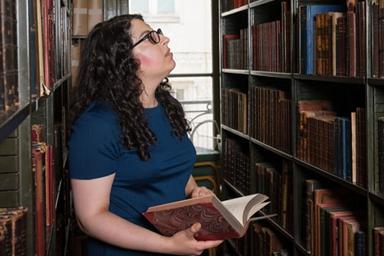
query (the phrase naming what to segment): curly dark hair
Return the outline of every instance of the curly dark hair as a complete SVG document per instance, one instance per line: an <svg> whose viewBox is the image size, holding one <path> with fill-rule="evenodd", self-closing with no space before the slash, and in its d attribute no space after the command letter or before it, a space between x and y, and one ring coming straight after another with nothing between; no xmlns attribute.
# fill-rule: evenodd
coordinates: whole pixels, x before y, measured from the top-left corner
<svg viewBox="0 0 384 256"><path fill-rule="evenodd" d="M131 15L121 15L100 23L96 25L90 33L82 46L79 67L79 71L76 83L75 101L71 109L71 121L76 120L81 112L93 101L98 100L110 103L118 116L120 124L123 144L129 149L136 149L141 159L146 160L150 158L149 150L149 146L154 144L156 140L156 136L150 129L144 114L144 108L139 98L143 90L143 85L141 79L136 75L140 65L137 59L135 59L130 48L133 44L130 31L131 21L135 19L143 20L142 16L138 14ZM181 139L190 129L181 105L170 93L171 87L168 82L167 78L160 84L155 93L157 101L164 108L173 130L174 134Z"/></svg>

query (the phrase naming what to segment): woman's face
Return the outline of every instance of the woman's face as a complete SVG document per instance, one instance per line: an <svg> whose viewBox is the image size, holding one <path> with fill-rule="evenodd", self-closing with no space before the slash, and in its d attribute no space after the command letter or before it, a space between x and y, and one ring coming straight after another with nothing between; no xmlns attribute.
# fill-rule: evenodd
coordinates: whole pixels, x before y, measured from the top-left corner
<svg viewBox="0 0 384 256"><path fill-rule="evenodd" d="M173 58L173 55L168 46L169 38L163 35L159 35L160 39L159 43L155 44L151 42L148 38L136 45L133 49L133 54L135 58L139 60L140 64L140 69L139 71L142 78L163 80L175 67L175 62ZM134 44L144 37L151 31L154 31L150 26L143 21L138 19L136 19L131 21L131 31L133 44Z"/></svg>

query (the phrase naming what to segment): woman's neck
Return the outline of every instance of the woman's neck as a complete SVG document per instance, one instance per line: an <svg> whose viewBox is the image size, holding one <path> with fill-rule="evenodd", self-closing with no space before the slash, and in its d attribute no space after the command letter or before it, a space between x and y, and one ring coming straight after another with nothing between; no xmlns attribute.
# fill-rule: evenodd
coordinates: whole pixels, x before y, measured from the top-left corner
<svg viewBox="0 0 384 256"><path fill-rule="evenodd" d="M140 97L140 100L144 108L149 108L156 107L158 104L158 102L156 98L154 93L152 94L148 94L145 92L143 92Z"/></svg>

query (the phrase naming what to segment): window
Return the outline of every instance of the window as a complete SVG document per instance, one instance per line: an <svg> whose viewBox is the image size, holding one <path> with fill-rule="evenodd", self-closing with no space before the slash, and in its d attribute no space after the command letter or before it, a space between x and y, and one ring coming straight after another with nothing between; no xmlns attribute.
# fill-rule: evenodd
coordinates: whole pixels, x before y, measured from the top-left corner
<svg viewBox="0 0 384 256"><path fill-rule="evenodd" d="M142 13L146 22L154 29L161 28L164 34L170 38L169 46L172 50L176 65L169 78L173 90L173 94L183 105L186 116L190 122L192 130L191 135L191 139L196 148L214 149L217 141L213 138L215 134L219 132L218 127L214 121L213 116L213 92L212 43L212 10L211 1L205 0L149 0L145 1L141 0L130 0L130 13ZM144 7L147 6L144 2L148 3L148 12ZM174 17L178 17L178 21L174 22Z"/></svg>
<svg viewBox="0 0 384 256"><path fill-rule="evenodd" d="M173 0L162 0L160 5L158 0L157 3L157 13L162 14L170 14L175 13L175 1Z"/></svg>
<svg viewBox="0 0 384 256"><path fill-rule="evenodd" d="M132 12L136 12L140 13L145 14L149 13L149 0L131 0L130 6L130 10L134 11Z"/></svg>
<svg viewBox="0 0 384 256"><path fill-rule="evenodd" d="M175 23L179 22L179 17L176 10L176 4L175 0L130 0L130 13L139 13L143 15L146 21L152 22L157 23L155 22L168 23Z"/></svg>

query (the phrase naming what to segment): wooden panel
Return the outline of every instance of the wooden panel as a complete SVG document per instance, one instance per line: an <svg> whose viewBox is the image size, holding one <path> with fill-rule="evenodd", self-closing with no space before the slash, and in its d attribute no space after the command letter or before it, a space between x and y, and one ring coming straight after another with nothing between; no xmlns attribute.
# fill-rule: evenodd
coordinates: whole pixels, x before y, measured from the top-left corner
<svg viewBox="0 0 384 256"><path fill-rule="evenodd" d="M18 191L0 191L0 207L14 207L19 206L18 195Z"/></svg>
<svg viewBox="0 0 384 256"><path fill-rule="evenodd" d="M17 142L18 142L17 138L8 138L6 139L0 143L0 156L4 156L17 155L17 148L18 150Z"/></svg>
<svg viewBox="0 0 384 256"><path fill-rule="evenodd" d="M0 159L0 173L11 173L18 172L18 157L16 156L1 156Z"/></svg>
<svg viewBox="0 0 384 256"><path fill-rule="evenodd" d="M17 190L19 187L19 177L18 173L9 173L5 174L0 174L0 191L11 190Z"/></svg>

